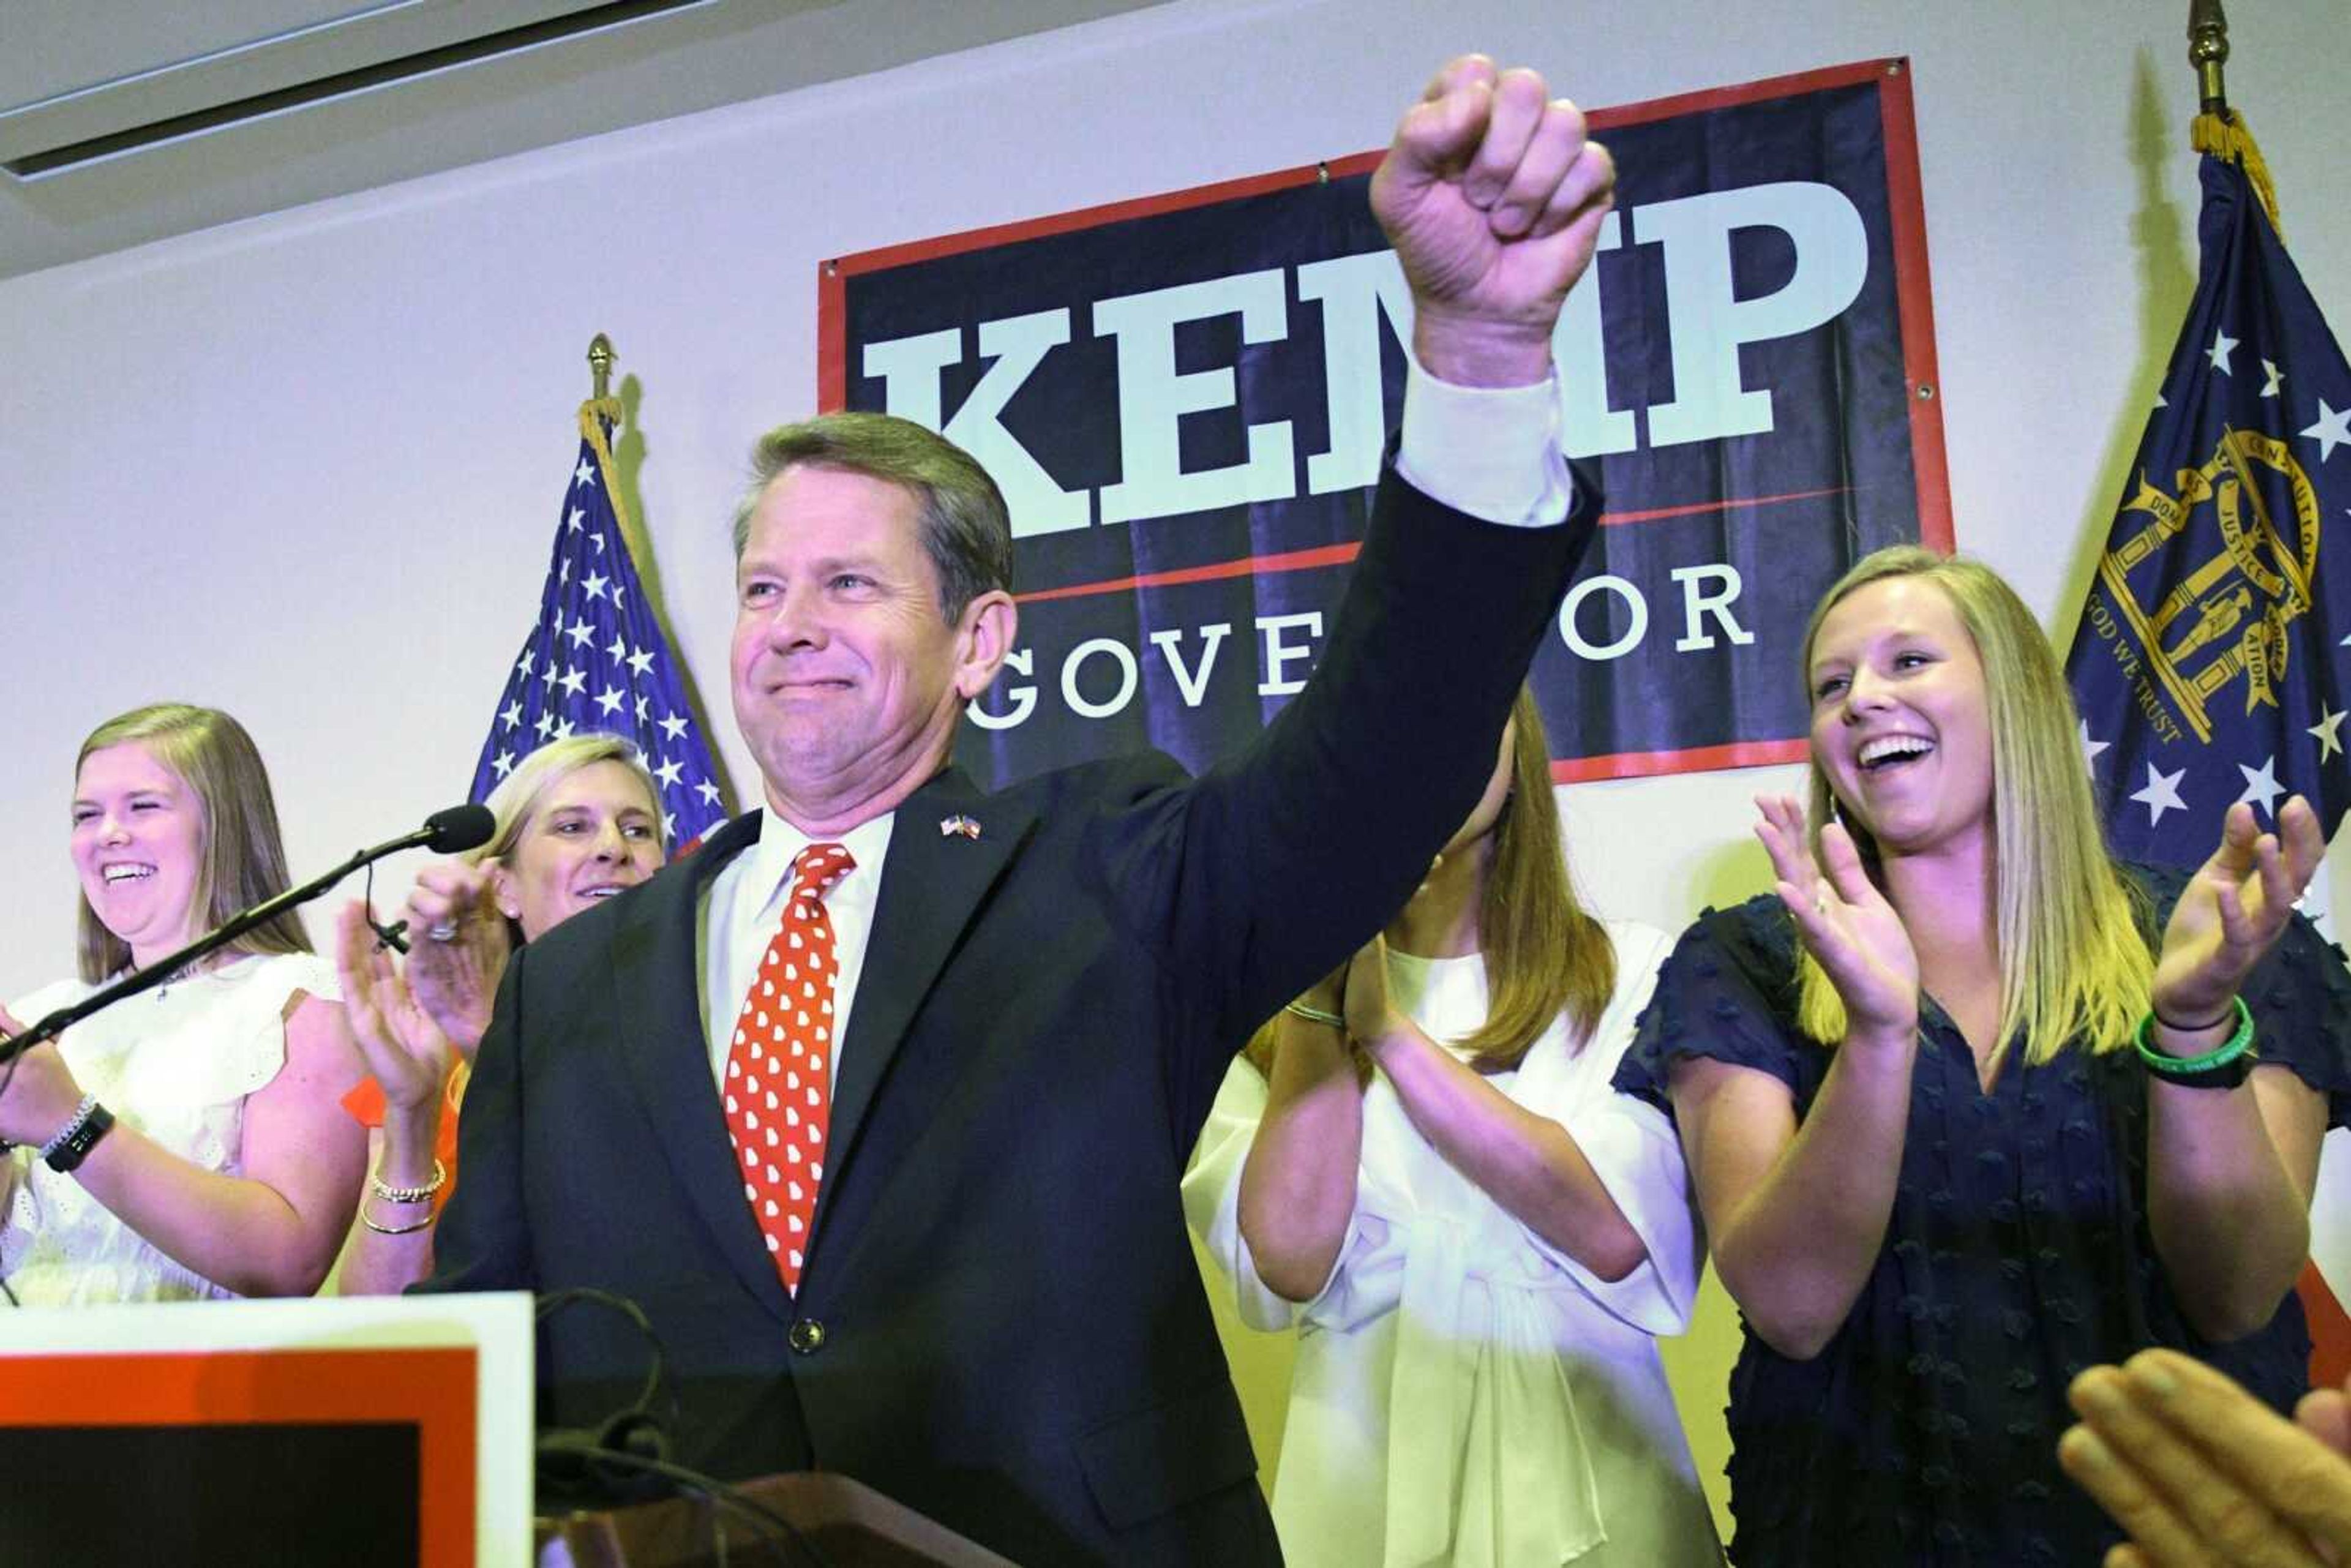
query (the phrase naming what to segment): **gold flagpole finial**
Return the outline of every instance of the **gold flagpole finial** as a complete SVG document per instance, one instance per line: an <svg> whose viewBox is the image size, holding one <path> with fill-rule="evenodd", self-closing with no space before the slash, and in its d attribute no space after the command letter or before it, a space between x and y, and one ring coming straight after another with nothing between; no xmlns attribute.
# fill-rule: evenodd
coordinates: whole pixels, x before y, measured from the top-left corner
<svg viewBox="0 0 2351 1568"><path fill-rule="evenodd" d="M2273 229L2283 235L2273 183L2242 115L2228 106L2222 71L2231 51L2222 0L2190 0L2189 60L2199 71L2200 109L2191 126L2190 145L2199 152L2211 154L2241 168Z"/></svg>
<svg viewBox="0 0 2351 1568"><path fill-rule="evenodd" d="M599 331L592 339L588 350L587 358L593 374L593 399L600 402L609 399L611 371L617 355L607 334Z"/></svg>
<svg viewBox="0 0 2351 1568"><path fill-rule="evenodd" d="M2227 119L2228 111L2222 70L2230 54L2227 22L2220 0L2190 0L2188 31L2189 62L2199 72L2201 112Z"/></svg>

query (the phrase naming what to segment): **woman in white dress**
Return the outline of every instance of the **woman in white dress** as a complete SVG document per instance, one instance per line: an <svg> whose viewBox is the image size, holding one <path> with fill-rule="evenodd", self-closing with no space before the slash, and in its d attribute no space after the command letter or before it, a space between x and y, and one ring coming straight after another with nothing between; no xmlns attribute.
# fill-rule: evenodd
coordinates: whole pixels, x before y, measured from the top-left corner
<svg viewBox="0 0 2351 1568"><path fill-rule="evenodd" d="M1300 1330L1272 1511L1292 1565L1499 1568L1718 1563L1721 1556L1654 1341L1685 1327L1701 1260L1682 1155L1664 1116L1608 1087L1667 946L1662 933L1584 914L1567 881L1540 717L1522 692L1488 790L1406 907L1346 967L1276 1016L1228 1074L1184 1187L1187 1213L1255 1328Z"/></svg>
<svg viewBox="0 0 2351 1568"><path fill-rule="evenodd" d="M332 975L291 914L258 928L166 984L121 1002L19 1056L0 1092L0 1139L16 1146L1 1160L0 1279L23 1305L310 1293L326 1275L353 1211L362 1171L365 1136L337 1103L360 1077L359 1058L343 1028ZM242 726L218 710L160 704L102 724L83 745L77 766L70 847L80 882L78 976L15 1000L0 1016L8 1034L89 995L127 968L148 966L287 883L274 802L261 759Z"/></svg>

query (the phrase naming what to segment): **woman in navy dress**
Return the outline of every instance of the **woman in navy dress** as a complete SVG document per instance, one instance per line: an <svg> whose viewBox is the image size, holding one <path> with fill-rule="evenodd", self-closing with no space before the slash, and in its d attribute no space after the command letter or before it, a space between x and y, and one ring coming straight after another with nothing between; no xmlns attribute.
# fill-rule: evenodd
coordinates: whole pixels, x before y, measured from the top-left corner
<svg viewBox="0 0 2351 1568"><path fill-rule="evenodd" d="M1731 1385L1733 1560L1740 1564L2092 1563L2117 1533L2055 1465L2067 1382L2084 1367L2162 1344L2221 1366L2283 1407L2304 1387L2308 1338L2291 1287L2307 1252L2307 1207L2324 1131L2351 1110L2351 984L2337 956L2291 912L2325 847L2308 804L2289 800L2266 832L2247 803L2228 810L2220 846L2191 877L2119 867L2105 854L2063 674L2037 623L2006 584L1982 566L1903 548L1869 556L1828 592L1807 631L1813 801L1760 800L1776 894L1705 915L1681 938L1616 1083L1675 1114L1723 1282L1741 1309L1746 1343Z"/></svg>

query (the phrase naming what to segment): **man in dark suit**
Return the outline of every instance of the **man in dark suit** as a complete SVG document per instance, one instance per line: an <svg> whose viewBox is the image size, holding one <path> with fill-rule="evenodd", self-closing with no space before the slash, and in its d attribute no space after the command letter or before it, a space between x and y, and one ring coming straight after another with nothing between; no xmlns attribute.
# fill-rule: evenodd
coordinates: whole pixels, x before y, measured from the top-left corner
<svg viewBox="0 0 2351 1568"><path fill-rule="evenodd" d="M1261 1019L1348 955L1405 897L1485 784L1508 707L1588 534L1593 495L1569 510L1552 427L1550 335L1565 291L1588 264L1614 171L1539 78L1471 57L1450 65L1403 121L1372 196L1415 291L1415 373L1398 476L1391 474L1316 677L1247 753L1196 782L1159 756L1076 767L987 796L947 764L955 727L1014 643L1003 502L975 463L927 431L879 415L836 415L770 434L739 524L734 706L762 773L767 804L637 891L575 918L516 956L464 1107L463 1181L439 1236L437 1289L604 1287L635 1300L662 1338L678 1392L677 1458L728 1478L810 1467L848 1473L1026 1564L1278 1563L1248 1438L1186 1239L1177 1179L1231 1053ZM619 1318L580 1308L549 1321L541 1338L542 1417L585 1427L635 1400L645 1347Z"/></svg>

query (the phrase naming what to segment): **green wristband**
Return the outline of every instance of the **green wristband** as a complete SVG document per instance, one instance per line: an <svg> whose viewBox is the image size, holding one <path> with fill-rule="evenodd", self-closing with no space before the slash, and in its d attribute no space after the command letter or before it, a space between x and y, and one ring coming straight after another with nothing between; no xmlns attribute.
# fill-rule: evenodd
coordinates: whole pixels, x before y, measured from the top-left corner
<svg viewBox="0 0 2351 1568"><path fill-rule="evenodd" d="M2167 1082L2191 1088L2232 1088L2243 1082L2250 1069L2254 1027L2250 1009L2240 995L2233 999L2238 1025L2229 1039L2215 1050L2193 1058L2175 1057L2153 1049L2148 1040L2150 1029L2157 1020L2152 1009L2140 1022L2133 1037L2137 1051L2149 1070Z"/></svg>

